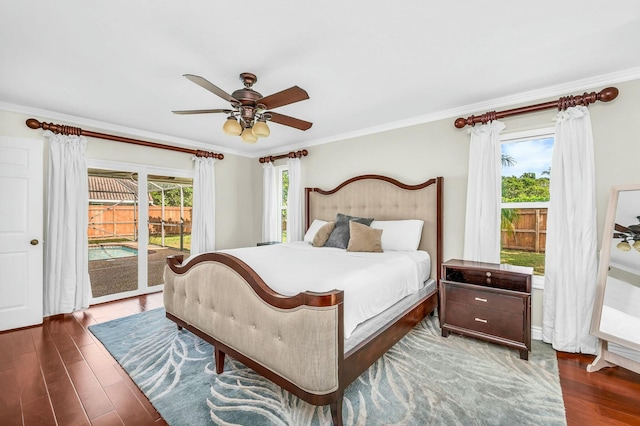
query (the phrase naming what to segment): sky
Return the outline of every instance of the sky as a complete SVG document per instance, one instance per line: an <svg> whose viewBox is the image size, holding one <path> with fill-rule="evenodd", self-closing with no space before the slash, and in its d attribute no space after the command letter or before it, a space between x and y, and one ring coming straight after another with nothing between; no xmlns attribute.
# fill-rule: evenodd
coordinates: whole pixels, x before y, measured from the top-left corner
<svg viewBox="0 0 640 426"><path fill-rule="evenodd" d="M514 176L519 177L526 172L535 172L536 177L541 177L543 172L550 169L551 163L553 144L553 138L545 138L541 139L536 139L513 142L506 142L501 144L502 154L510 155L515 161L515 165L508 167L503 166L502 171L502 176Z"/></svg>

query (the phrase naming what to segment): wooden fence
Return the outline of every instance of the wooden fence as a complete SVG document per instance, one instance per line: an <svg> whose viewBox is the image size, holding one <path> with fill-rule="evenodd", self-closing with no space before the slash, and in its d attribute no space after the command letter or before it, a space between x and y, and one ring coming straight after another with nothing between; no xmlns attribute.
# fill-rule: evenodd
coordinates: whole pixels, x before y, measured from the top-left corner
<svg viewBox="0 0 640 426"><path fill-rule="evenodd" d="M503 229L501 234L502 240L502 248L509 249L535 252L539 253L545 251L546 241L547 208L535 208L533 209L515 209L518 215L514 225L514 232Z"/></svg>
<svg viewBox="0 0 640 426"><path fill-rule="evenodd" d="M88 239L119 238L127 238L136 239L138 222L136 206L126 205L111 206L89 205L88 216ZM164 207L164 226L166 235L180 235L180 207ZM162 227L162 206L149 206L149 235L161 235ZM183 233L191 234L192 207L183 207L184 214Z"/></svg>

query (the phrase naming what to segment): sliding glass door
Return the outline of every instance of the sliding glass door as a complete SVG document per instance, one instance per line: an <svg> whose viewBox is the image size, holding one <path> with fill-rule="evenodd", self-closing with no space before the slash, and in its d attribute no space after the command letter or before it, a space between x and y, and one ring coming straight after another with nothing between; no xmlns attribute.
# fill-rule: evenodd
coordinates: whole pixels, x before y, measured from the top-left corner
<svg viewBox="0 0 640 426"><path fill-rule="evenodd" d="M88 226L89 254L89 270L93 298L100 298L121 293L130 293L138 290L139 224L138 174L134 172L99 169L90 169L88 173L89 189Z"/></svg>
<svg viewBox="0 0 640 426"><path fill-rule="evenodd" d="M148 208L148 228L149 236L147 249L148 257L148 286L163 285L163 272L167 257L173 255L183 255L186 260L190 253L192 213L193 179L189 178L180 178L173 176L149 175L147 184L149 197L152 200Z"/></svg>
<svg viewBox="0 0 640 426"><path fill-rule="evenodd" d="M192 188L192 172L176 171L110 162L89 160L89 223L88 227L89 251L89 270L93 296L92 303L98 303L162 290L164 266L167 256L178 255L189 256L191 228Z"/></svg>

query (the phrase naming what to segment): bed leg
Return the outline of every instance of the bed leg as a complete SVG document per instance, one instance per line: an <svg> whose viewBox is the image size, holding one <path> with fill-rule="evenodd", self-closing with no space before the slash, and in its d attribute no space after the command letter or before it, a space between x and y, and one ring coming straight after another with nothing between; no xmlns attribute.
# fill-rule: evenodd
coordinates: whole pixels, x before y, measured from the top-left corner
<svg viewBox="0 0 640 426"><path fill-rule="evenodd" d="M333 424L335 426L343 426L342 417L343 394L341 394L336 402L331 403L330 406Z"/></svg>
<svg viewBox="0 0 640 426"><path fill-rule="evenodd" d="M224 367L225 353L220 350L214 348L214 353L216 369L216 373L219 374L223 373L224 369Z"/></svg>

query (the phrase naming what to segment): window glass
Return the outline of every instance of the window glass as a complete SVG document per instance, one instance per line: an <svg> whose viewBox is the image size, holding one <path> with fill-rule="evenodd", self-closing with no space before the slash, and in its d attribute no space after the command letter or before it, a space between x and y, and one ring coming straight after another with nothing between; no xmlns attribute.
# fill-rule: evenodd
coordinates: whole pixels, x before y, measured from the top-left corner
<svg viewBox="0 0 640 426"><path fill-rule="evenodd" d="M544 256L546 241L546 225L551 167L551 161L554 139L553 132L546 131L533 132L524 136L503 135L501 147L502 177L501 253L501 263L534 267L534 275L544 275Z"/></svg>
<svg viewBox="0 0 640 426"><path fill-rule="evenodd" d="M279 208L279 233L282 242L286 242L287 228L287 212L288 210L287 205L288 199L289 177L287 166L280 166L276 168L277 172L276 175L279 198L278 204Z"/></svg>

